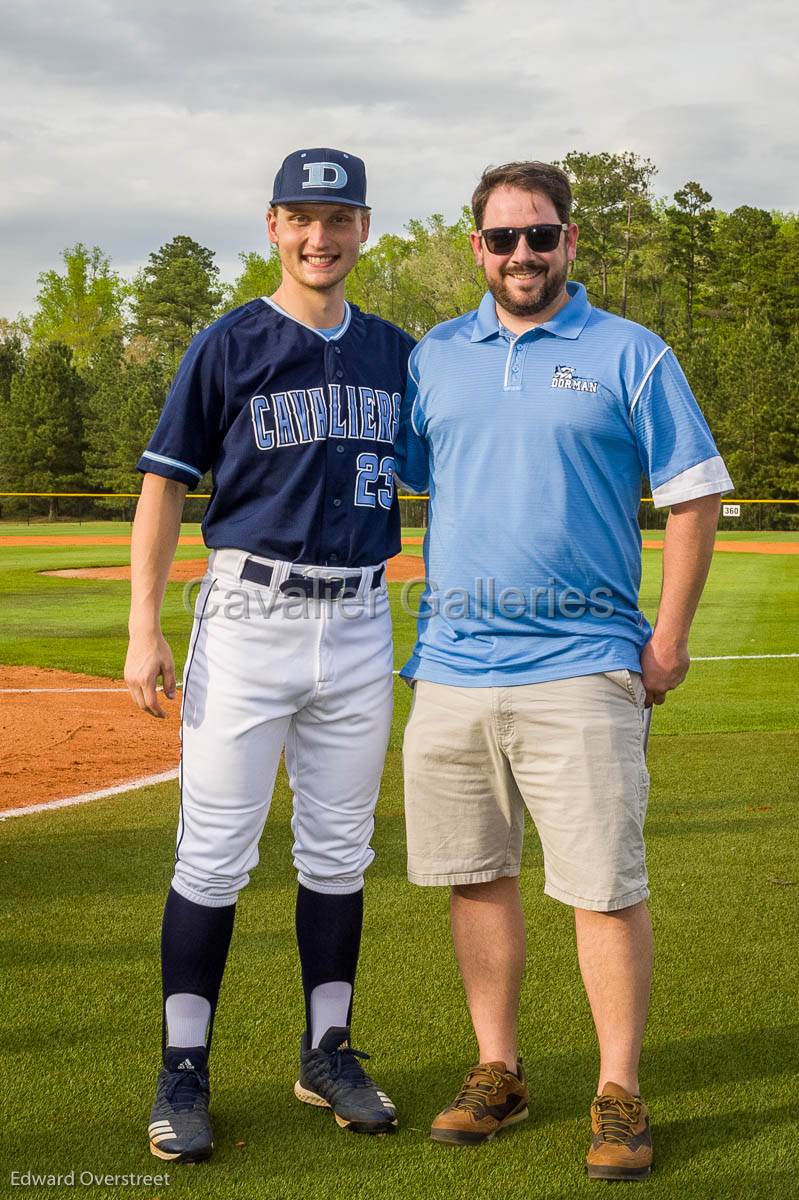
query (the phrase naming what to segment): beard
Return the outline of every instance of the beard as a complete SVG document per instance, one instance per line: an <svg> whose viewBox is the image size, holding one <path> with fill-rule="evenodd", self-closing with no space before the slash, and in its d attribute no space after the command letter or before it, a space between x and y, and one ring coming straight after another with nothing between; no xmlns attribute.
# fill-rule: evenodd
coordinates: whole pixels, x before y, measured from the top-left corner
<svg viewBox="0 0 799 1200"><path fill-rule="evenodd" d="M551 306L563 292L568 276L568 262L559 267L554 265L548 266L537 289L524 298L512 293L505 282L507 276L513 277L512 273L504 272L492 281L487 278L487 285L497 304L507 312L515 316L524 317L531 317Z"/></svg>

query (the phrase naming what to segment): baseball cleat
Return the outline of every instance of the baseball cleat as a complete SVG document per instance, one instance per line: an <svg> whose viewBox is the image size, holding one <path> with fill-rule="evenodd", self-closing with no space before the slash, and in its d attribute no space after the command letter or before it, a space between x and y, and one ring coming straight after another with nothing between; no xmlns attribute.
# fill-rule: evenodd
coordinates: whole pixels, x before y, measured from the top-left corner
<svg viewBox="0 0 799 1200"><path fill-rule="evenodd" d="M168 1047L165 1056L165 1065L158 1074L155 1100L151 1112L148 1130L150 1150L159 1159L181 1163L197 1163L209 1158L213 1149L213 1133L208 1111L210 1093L206 1051L203 1047L188 1049Z"/></svg>
<svg viewBox="0 0 799 1200"><path fill-rule="evenodd" d="M300 1076L293 1089L298 1099L313 1106L330 1108L339 1127L353 1132L371 1134L392 1132L398 1124L396 1110L393 1103L364 1070L359 1060L368 1060L368 1054L351 1048L349 1042L350 1030L346 1027L331 1027L323 1036L317 1048L307 1049L307 1033L302 1036L300 1052L301 1065Z"/></svg>

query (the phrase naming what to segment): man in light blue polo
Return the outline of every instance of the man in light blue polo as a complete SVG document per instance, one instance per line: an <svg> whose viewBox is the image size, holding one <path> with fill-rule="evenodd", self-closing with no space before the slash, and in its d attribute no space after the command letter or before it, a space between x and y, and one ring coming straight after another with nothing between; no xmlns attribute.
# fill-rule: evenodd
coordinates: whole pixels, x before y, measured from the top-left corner
<svg viewBox="0 0 799 1200"><path fill-rule="evenodd" d="M515 163L485 171L473 197L473 249L489 289L477 310L433 328L413 352L396 456L396 473L409 487L430 492L430 522L425 544L426 581L415 649L402 672L416 691L404 745L410 880L422 885L450 885L453 938L481 1057L456 1098L432 1123L434 1140L472 1145L527 1117L527 1086L517 1048L517 1011L525 953L524 928L518 886L525 805L535 821L544 851L546 893L574 908L579 961L599 1041L600 1065L586 1168L592 1178L641 1179L652 1169L648 1112L638 1086L638 1064L650 990L652 941L642 829L649 785L644 756L644 710L682 682L689 667L688 634L711 560L720 496L733 485L673 352L651 331L590 306L584 287L566 281L577 243L568 179L559 169L542 163ZM649 478L656 506L670 508L664 544L662 593L654 631L638 608L642 543L637 520L643 474Z"/></svg>

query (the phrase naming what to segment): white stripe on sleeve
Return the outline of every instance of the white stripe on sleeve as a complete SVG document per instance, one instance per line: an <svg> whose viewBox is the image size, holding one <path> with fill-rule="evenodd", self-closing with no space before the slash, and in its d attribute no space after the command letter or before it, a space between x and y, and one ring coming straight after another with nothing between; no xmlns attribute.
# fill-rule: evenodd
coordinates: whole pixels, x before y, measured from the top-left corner
<svg viewBox="0 0 799 1200"><path fill-rule="evenodd" d="M142 457L170 466L184 470L196 476L198 480L202 478L202 472L191 465L164 455L158 454L148 450L144 450Z"/></svg>
<svg viewBox="0 0 799 1200"><path fill-rule="evenodd" d="M721 456L716 455L699 463L668 480L652 491L655 508L663 508L707 495L716 494L725 495L735 489Z"/></svg>

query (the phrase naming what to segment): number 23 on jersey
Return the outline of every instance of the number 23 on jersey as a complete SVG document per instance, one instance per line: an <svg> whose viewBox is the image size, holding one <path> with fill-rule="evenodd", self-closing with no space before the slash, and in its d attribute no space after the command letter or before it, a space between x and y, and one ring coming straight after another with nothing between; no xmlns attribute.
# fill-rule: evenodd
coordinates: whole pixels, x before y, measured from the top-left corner
<svg viewBox="0 0 799 1200"><path fill-rule="evenodd" d="M394 459L390 456L379 458L377 454L366 452L359 454L356 461L357 469L355 492L355 506L375 508L378 503L385 510L391 509L394 492Z"/></svg>

